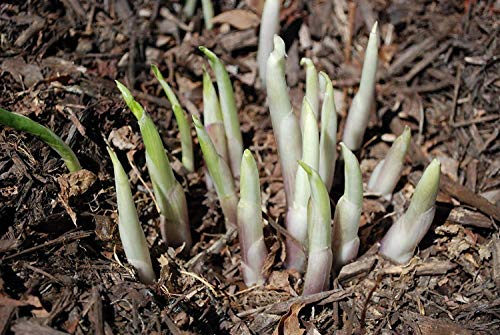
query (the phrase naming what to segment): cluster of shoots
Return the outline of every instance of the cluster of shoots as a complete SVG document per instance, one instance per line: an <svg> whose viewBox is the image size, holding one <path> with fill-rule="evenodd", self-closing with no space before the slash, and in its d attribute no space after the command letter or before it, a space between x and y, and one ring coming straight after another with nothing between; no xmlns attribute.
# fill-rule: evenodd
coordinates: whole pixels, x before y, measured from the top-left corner
<svg viewBox="0 0 500 335"><path fill-rule="evenodd" d="M357 257L360 241L358 234L363 198L363 185L359 161L351 150L360 148L369 113L373 105L377 57L377 28L375 24L370 36L364 62L360 88L351 105L344 135L345 143L340 143L344 169L344 192L335 207L333 221L329 195L333 182L336 160L337 116L331 79L324 72L317 72L312 60L305 58L300 61L306 72L306 89L299 118L295 113L290 102L285 76L285 44L276 34L273 39L274 48L266 60L265 80L271 119L279 154L287 203L286 226L288 233L286 244L287 267L305 273L304 295L313 294L328 288L331 277L344 265ZM231 81L223 63L213 52L204 47L199 47L208 59L217 83L217 89L205 68L203 76L203 123L196 115L192 118L207 170L216 192L225 218L226 230L238 230L241 251L243 279L248 286L266 282L263 268L268 253L264 241L259 175L256 162L249 150L244 152L239 120ZM146 161L161 214L166 217L165 238L170 243L191 245L184 193L181 186L175 179L159 136L150 118L125 87L118 83L119 88L129 107L137 117L146 148ZM393 225L381 243L380 253L397 262L407 262L430 226L434 215L434 206L439 184L440 165L434 160L422 175L407 212ZM384 160L376 167L368 184L368 189L389 199L400 177L411 138L410 128L405 128L403 134L396 139ZM171 103L180 130L184 164L189 171L194 170L189 124L179 101L156 67L152 68ZM142 246L133 253L123 243L127 256L145 282L153 280L155 275L148 272L148 258ZM127 224L140 241L142 231L136 217L131 216L134 222ZM115 175L119 174L116 156L110 151L115 168ZM358 122L363 133L348 129ZM128 201L123 196L118 204ZM266 6L271 6L272 1L267 1ZM125 189L122 181L120 188Z"/></svg>
<svg viewBox="0 0 500 335"><path fill-rule="evenodd" d="M362 210L363 194L362 174L358 160L352 151L361 147L370 112L374 103L374 94L376 78L378 40L377 23L370 34L358 92L353 99L344 131L344 143L340 143L344 167L344 191L335 208L333 226L328 193L332 185L336 158L337 119L331 81L325 73L317 73L312 60L305 58L300 61L306 71L306 88L299 119L295 114L289 99L285 75L285 46L280 37L274 35L274 48L267 60L266 85L270 114L279 154L287 203L286 226L288 233L286 247L287 267L305 273L304 295L316 293L328 287L330 273L334 274L343 266L357 257L360 244L358 232ZM439 183L439 163L435 161L428 167L417 188L407 213L395 223L381 243L381 253L397 262L407 262L411 257L415 248L428 230L433 219L434 205ZM406 126L404 132L396 139L384 160L380 162L373 173L368 186L370 191L390 199L401 174L411 138L410 129Z"/></svg>

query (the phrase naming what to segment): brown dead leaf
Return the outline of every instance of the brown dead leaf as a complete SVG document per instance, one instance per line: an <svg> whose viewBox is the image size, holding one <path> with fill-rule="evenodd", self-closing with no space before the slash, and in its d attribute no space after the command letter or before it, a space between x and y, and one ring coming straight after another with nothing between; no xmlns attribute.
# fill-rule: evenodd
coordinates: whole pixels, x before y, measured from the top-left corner
<svg viewBox="0 0 500 335"><path fill-rule="evenodd" d="M44 79L39 66L34 64L27 64L21 56L6 59L0 66L0 69L9 73L13 76L14 79L20 83L24 83L25 86L29 87L33 86Z"/></svg>
<svg viewBox="0 0 500 335"><path fill-rule="evenodd" d="M294 303L290 308L288 312L281 318L277 327L273 333L273 335L303 335L306 330L301 328L299 320L298 315L300 311L304 305L303 303Z"/></svg>
<svg viewBox="0 0 500 335"><path fill-rule="evenodd" d="M120 128L112 130L108 138L108 139L113 145L121 150L130 150L136 148L139 141L139 136L135 134L130 126L124 126Z"/></svg>
<svg viewBox="0 0 500 335"><path fill-rule="evenodd" d="M250 11L241 9L236 9L234 10L226 11L214 17L211 21L214 24L218 23L222 24L225 23L229 24L237 29L241 30L245 30L251 28L257 27L260 22L260 18L254 13Z"/></svg>
<svg viewBox="0 0 500 335"><path fill-rule="evenodd" d="M64 174L58 177L58 181L60 188L60 192L58 198L60 202L70 216L74 224L76 225L76 213L72 209L69 204L69 200L71 197L79 195L85 193L91 186L97 178L95 174L87 170L83 169L78 171L67 174Z"/></svg>

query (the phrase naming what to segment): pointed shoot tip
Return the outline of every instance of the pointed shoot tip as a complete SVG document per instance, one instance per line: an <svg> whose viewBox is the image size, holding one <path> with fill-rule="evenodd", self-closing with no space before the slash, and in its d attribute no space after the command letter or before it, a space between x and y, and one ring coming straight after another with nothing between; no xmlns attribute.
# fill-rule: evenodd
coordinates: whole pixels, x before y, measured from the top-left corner
<svg viewBox="0 0 500 335"><path fill-rule="evenodd" d="M304 162L300 160L299 159L298 163L305 171L308 175L312 175L312 169L309 165Z"/></svg>
<svg viewBox="0 0 500 335"><path fill-rule="evenodd" d="M378 30L378 21L375 21L375 22L372 28L371 33L372 34L377 34Z"/></svg>
<svg viewBox="0 0 500 335"><path fill-rule="evenodd" d="M200 120L198 116L196 115L192 115L192 119L194 124L196 128L203 128L203 125L202 125Z"/></svg>

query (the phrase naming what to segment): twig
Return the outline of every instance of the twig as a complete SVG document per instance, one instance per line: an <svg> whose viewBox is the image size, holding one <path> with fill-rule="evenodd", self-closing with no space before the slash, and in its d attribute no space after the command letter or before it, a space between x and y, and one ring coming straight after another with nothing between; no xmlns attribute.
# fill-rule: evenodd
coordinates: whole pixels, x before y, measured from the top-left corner
<svg viewBox="0 0 500 335"><path fill-rule="evenodd" d="M53 240L44 243L40 245L29 248L12 255L2 258L0 262L15 258L50 246L58 244L71 242L77 240L89 237L95 232L91 231L78 231L76 232L71 232L66 235L61 236Z"/></svg>
<svg viewBox="0 0 500 335"><path fill-rule="evenodd" d="M458 98L459 94L461 79L462 72L463 68L463 64L459 64L457 68L457 74L455 80L453 96L453 100L452 105L451 112L449 120L450 124L454 124L454 120L456 111Z"/></svg>

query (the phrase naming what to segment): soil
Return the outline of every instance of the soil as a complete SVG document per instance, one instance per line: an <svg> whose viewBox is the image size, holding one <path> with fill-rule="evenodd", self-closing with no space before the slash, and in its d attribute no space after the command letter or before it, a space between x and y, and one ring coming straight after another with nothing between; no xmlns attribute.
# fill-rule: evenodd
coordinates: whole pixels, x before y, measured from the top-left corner
<svg viewBox="0 0 500 335"><path fill-rule="evenodd" d="M287 75L293 104L298 111L304 93L305 71L299 67L300 57L308 57L333 79L341 133L347 109L358 86L367 35L373 23L378 20L381 36L376 103L362 149L358 152L365 182L404 125L411 126L414 141L401 179L391 202L366 194L360 231L361 247L359 258L343 268L327 292L302 298L303 275L285 269L283 218L285 208L283 186L264 90L260 88L255 60L262 0L215 1L216 22L212 31L205 30L201 7L190 20L183 14L181 1L6 0L0 4L0 106L29 117L49 127L73 148L85 169L94 174L70 175L60 158L42 142L31 135L0 127L0 334L442 334L500 334L500 242L497 223L500 218L499 106L500 74L498 35L500 5L498 1L421 1L390 0L287 1L281 12L281 34L287 45ZM270 252L268 282L263 286L245 288L239 267L240 256L237 236L225 233L222 214L215 193L206 187L200 148L195 139L196 172L187 173L180 162L180 142L172 110L150 70L150 63L157 63L189 114L202 114L202 66L208 64L198 49L201 44L210 48L226 62L235 89L245 146L253 150L259 165L264 205L266 243ZM115 78L126 84L156 122L178 179L185 187L195 245L187 257L165 246L158 233L159 217L151 195L142 142L134 117L125 106L114 84ZM406 207L423 168L436 156L442 163L442 178L435 221L408 265L396 265L377 254L377 242ZM117 231L116 200L111 162L106 151L106 141L111 142L129 174L136 204L149 244L158 282L150 287L139 282L133 269L126 262ZM340 160L330 198L334 204L344 191Z"/></svg>

